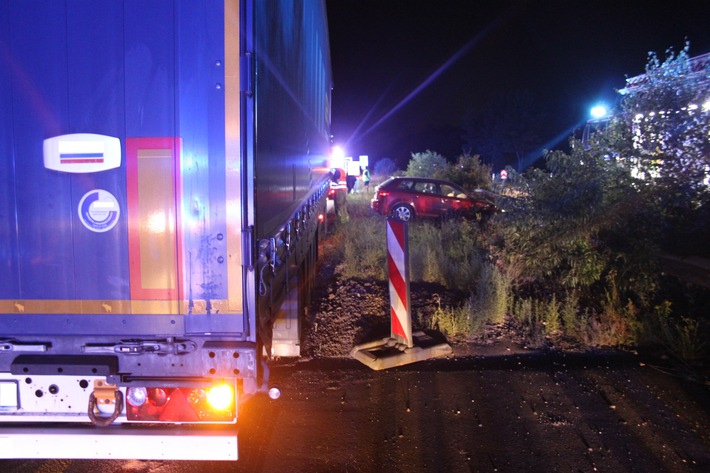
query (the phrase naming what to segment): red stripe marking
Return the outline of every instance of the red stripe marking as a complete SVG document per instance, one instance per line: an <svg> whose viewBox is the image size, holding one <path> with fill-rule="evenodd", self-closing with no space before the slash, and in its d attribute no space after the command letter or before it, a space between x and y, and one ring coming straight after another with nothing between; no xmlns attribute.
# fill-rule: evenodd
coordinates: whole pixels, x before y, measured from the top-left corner
<svg viewBox="0 0 710 473"><path fill-rule="evenodd" d="M394 309L391 306L391 322L392 332L397 335L405 339L407 339L405 332Z"/></svg>
<svg viewBox="0 0 710 473"><path fill-rule="evenodd" d="M399 271L391 255L388 252L388 272L390 281L393 287L403 304L404 309L406 310L408 306L408 302L406 296L406 282L403 276Z"/></svg>
<svg viewBox="0 0 710 473"><path fill-rule="evenodd" d="M132 299L143 300L184 300L183 273L183 257L182 253L183 241L181 215L182 183L180 163L182 140L178 137L166 137L162 138L126 138L126 163L128 218L129 272ZM138 197L138 151L148 149L171 149L173 157L173 176L165 176L174 180L174 202L175 207L177 240L176 245L176 289L146 289L142 287L142 282L140 266L141 261L140 242L140 219L138 213L139 206Z"/></svg>
<svg viewBox="0 0 710 473"><path fill-rule="evenodd" d="M62 159L60 160L60 164L73 164L94 163L103 163L105 159L101 158L84 158L82 159Z"/></svg>

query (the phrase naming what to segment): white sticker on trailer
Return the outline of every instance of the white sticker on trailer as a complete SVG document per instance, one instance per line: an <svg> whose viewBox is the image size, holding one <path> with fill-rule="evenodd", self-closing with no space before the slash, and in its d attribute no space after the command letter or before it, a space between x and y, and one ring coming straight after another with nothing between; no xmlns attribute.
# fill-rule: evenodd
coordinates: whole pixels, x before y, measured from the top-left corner
<svg viewBox="0 0 710 473"><path fill-rule="evenodd" d="M76 173L89 173L103 171L120 167L121 163L121 144L118 138L109 136L87 133L80 133L57 136L45 139L43 145L43 159L45 168L61 172Z"/></svg>
<svg viewBox="0 0 710 473"><path fill-rule="evenodd" d="M115 227L119 219L120 213L120 207L116 198L110 192L100 189L96 189L88 192L83 196L79 204L78 209L79 217L83 225L92 232L102 233L110 230Z"/></svg>

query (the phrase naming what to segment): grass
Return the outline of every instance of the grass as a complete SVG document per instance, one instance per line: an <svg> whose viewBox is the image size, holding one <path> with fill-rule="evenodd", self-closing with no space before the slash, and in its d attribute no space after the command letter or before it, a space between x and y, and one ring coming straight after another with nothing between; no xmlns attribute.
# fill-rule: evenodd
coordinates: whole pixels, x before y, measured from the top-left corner
<svg viewBox="0 0 710 473"><path fill-rule="evenodd" d="M459 305L445 306L439 302L435 312L427 321L418 316L419 326L436 330L451 338L471 338L481 334L487 324L501 324L511 321L519 330L529 347L539 347L561 338L585 347L608 347L636 345L640 342L660 344L683 361L700 359L708 350L700 322L688 317L670 317L670 308L658 309L655 315L642 317L637 307L629 301L622 301L613 286L603 294L594 309L587 302L583 308L579 296L573 289L560 297L552 291L547 295L519 296L513 282L515 275L506 274L487 251L488 240L478 222L458 221L414 221L409 224L410 282L436 283L446 289L469 295ZM386 219L369 209L370 194L348 194L348 220L338 225L334 236L342 253L342 273L344 277L380 281L387 281Z"/></svg>
<svg viewBox="0 0 710 473"><path fill-rule="evenodd" d="M476 286L483 270L483 256L480 242L481 238L477 223L465 221L417 221L409 223L410 281L437 283L452 289L463 290L473 290ZM385 218L372 212L369 207L370 194L348 194L347 208L349 219L339 225L337 231L343 242L343 269L345 277L353 277L383 280L387 278L386 269L387 255Z"/></svg>
<svg viewBox="0 0 710 473"><path fill-rule="evenodd" d="M482 235L478 222L463 221L417 221L409 222L410 282L435 283L445 288L469 294L469 298L457 306L448 307L439 305L431 321L420 320L421 325L454 337L468 337L482 330L486 322L501 323L505 318L509 298L510 284L503 274L486 260ZM386 222L385 218L372 212L368 205L372 194L348 194L347 208L349 219L338 226L336 236L342 243L342 273L344 277L385 281L387 276Z"/></svg>

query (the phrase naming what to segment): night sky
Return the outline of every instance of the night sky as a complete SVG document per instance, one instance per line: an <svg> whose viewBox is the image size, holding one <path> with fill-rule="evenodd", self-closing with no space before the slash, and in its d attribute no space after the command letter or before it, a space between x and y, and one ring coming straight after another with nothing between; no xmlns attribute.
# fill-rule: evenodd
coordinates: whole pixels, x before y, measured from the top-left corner
<svg viewBox="0 0 710 473"><path fill-rule="evenodd" d="M369 155L371 163L385 156L405 167L411 153L432 149L453 160L461 153L461 130L465 116L477 113L497 98L512 93L527 96L539 126L539 140L551 149L556 141L565 144L568 136L588 118L588 109L601 99L613 105L618 99L615 90L624 87L625 78L643 73L649 50L663 57L670 46L679 51L689 39L691 57L710 52L710 0L645 1L629 0L604 1L538 0L327 0L334 84L332 110L334 139L350 156Z"/></svg>

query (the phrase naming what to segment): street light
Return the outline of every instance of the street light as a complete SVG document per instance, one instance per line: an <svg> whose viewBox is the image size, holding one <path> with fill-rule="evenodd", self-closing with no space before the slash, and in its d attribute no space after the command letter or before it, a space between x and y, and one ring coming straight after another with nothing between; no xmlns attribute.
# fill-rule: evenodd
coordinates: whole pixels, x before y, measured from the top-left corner
<svg viewBox="0 0 710 473"><path fill-rule="evenodd" d="M610 118L609 113L605 105L601 104L597 104L591 108L590 112L591 118L586 123L585 127L583 131L582 140L583 145L585 148L589 148L589 141L591 125L593 124L597 125L607 121Z"/></svg>
<svg viewBox="0 0 710 473"><path fill-rule="evenodd" d="M602 104L598 104L591 108L590 113L593 119L599 119L604 118L607 114L607 108Z"/></svg>

